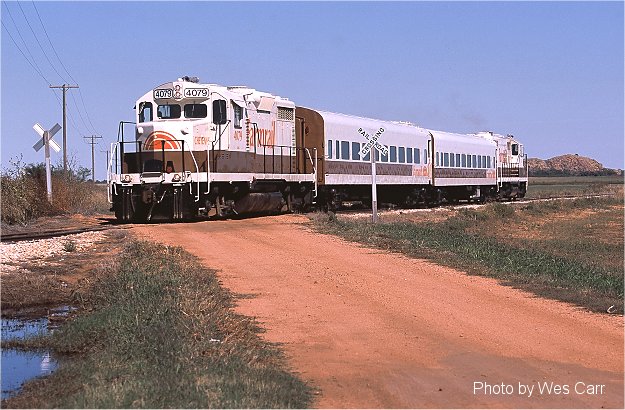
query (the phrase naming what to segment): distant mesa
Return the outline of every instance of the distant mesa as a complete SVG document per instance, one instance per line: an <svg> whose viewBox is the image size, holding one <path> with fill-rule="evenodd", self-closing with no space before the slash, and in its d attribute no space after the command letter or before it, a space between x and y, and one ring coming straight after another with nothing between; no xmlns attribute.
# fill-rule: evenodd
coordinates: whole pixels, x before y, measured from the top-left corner
<svg viewBox="0 0 625 410"><path fill-rule="evenodd" d="M602 164L593 159L575 154L565 154L545 160L537 158L528 158L529 176L579 176L594 175L598 176L603 175L622 175L622 170L616 169L604 168Z"/></svg>

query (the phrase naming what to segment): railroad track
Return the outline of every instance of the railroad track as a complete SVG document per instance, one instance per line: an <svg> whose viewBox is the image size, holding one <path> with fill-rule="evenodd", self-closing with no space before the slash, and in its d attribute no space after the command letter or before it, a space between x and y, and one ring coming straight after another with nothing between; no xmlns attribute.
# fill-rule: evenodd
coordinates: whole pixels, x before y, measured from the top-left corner
<svg viewBox="0 0 625 410"><path fill-rule="evenodd" d="M432 207L405 208L394 206L381 206L377 209L379 214L391 213L395 212L408 213L426 211L434 209L456 209L466 207L480 207L485 205L487 203L468 203L463 202L459 203L446 203ZM595 198L616 196L614 194L608 193L606 194L574 195L551 196L538 198L526 198L515 200L501 201L498 203L520 205L535 202L539 202L566 199ZM357 216L358 214L369 215L371 214L371 208L355 208L353 209L344 209L336 211L337 214L353 215Z"/></svg>
<svg viewBox="0 0 625 410"><path fill-rule="evenodd" d="M89 232L102 231L114 228L125 228L130 225L100 225L98 226L90 226L79 228L47 230L48 231L25 232L10 234L4 234L0 235L0 242L5 243L34 240L65 236L68 235ZM460 203L458 204L446 204L432 208L412 208L390 207L378 209L381 214L387 213L396 212L408 213L440 208L446 209L450 209L469 206L481 206L483 205ZM515 201L505 201L501 203L520 204L561 199L571 199L615 196L612 194L595 194L593 195L582 195L576 196L572 195L558 196L539 198L526 198ZM355 215L360 213L369 215L372 210L365 208L358 208L356 209L344 209L336 212L339 214L348 214Z"/></svg>
<svg viewBox="0 0 625 410"><path fill-rule="evenodd" d="M93 226L69 229L60 229L32 232L25 232L10 234L4 234L0 235L0 240L2 243L34 240L51 238L87 232L91 232L107 230L118 226L109 225L111 226Z"/></svg>

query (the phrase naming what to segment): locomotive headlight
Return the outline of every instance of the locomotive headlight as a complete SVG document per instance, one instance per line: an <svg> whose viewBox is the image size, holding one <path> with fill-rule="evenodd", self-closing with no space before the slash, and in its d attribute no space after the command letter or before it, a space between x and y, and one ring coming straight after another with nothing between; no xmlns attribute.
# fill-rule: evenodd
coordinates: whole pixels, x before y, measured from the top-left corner
<svg viewBox="0 0 625 410"><path fill-rule="evenodd" d="M130 175L127 174L122 176L121 180L123 183L127 183L131 182L131 175Z"/></svg>
<svg viewBox="0 0 625 410"><path fill-rule="evenodd" d="M142 135L144 132L144 128L142 127L137 127L137 133L138 135Z"/></svg>
<svg viewBox="0 0 625 410"><path fill-rule="evenodd" d="M172 181L175 182L179 182L181 179L181 175L179 174L175 174L174 176L173 174Z"/></svg>

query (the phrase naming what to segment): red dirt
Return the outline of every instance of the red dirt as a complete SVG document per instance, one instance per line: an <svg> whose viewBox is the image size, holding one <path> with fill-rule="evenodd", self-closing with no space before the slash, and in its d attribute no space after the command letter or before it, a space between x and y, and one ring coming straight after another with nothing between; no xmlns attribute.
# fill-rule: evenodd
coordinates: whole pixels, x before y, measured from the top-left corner
<svg viewBox="0 0 625 410"><path fill-rule="evenodd" d="M541 299L486 278L472 276L429 262L362 247L331 236L314 233L306 226L307 218L295 215L241 220L215 221L187 224L144 225L132 228L138 236L183 247L200 258L206 266L217 269L222 284L236 293L255 295L238 301L237 311L257 318L268 331L263 336L270 341L283 343L292 367L321 391L315 406L326 408L520 407L525 408L623 407L623 318L589 313L563 303ZM568 386L568 394L539 394L537 385L529 398L519 394L519 384L534 385L545 382ZM473 394L474 382L512 385L513 394ZM579 394L574 390L577 382L605 386L602 394Z"/></svg>

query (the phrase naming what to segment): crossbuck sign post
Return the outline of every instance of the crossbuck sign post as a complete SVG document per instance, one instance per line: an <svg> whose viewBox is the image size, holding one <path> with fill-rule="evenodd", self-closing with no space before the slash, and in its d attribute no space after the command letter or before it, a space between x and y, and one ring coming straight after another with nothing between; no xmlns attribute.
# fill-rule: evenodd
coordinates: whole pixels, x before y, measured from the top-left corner
<svg viewBox="0 0 625 410"><path fill-rule="evenodd" d="M357 132L366 138L367 142L360 151L361 158L366 157L366 155L370 153L371 163L372 185L372 222L377 223L377 197L376 174L376 159L375 150L379 151L384 156L388 156L388 148L378 142L378 140L385 130L381 127L372 137L360 127Z"/></svg>
<svg viewBox="0 0 625 410"><path fill-rule="evenodd" d="M32 148L37 152L43 147L45 147L46 182L47 188L47 198L50 203L52 200L52 188L51 175L50 152L50 146L58 153L60 150L60 146L51 138L62 128L57 122L50 130L46 130L37 122L33 127L33 128L41 138Z"/></svg>

